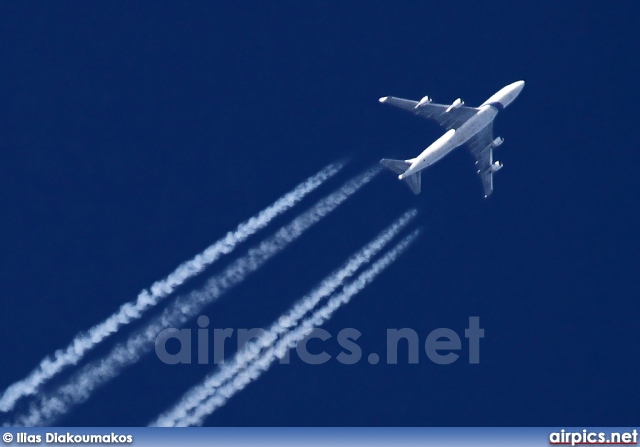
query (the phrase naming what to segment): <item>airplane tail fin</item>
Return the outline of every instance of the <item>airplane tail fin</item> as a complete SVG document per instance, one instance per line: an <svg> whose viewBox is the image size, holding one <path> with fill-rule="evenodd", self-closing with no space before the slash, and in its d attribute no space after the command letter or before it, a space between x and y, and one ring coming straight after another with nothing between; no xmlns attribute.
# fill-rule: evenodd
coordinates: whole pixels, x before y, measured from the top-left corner
<svg viewBox="0 0 640 447"><path fill-rule="evenodd" d="M410 167L411 163L407 161L402 160L386 159L382 159L380 162L381 164L392 171L397 174L402 174ZM417 195L421 192L421 173L420 171L416 173L403 179L407 184L413 193Z"/></svg>

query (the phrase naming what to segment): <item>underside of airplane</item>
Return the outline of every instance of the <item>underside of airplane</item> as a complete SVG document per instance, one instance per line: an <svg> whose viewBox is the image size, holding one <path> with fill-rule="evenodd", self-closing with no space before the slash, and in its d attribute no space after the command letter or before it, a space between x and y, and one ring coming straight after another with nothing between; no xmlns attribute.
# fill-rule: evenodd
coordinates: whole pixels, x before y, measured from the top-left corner
<svg viewBox="0 0 640 447"><path fill-rule="evenodd" d="M496 115L513 101L519 94L524 86L524 81L518 81L505 87L493 95L479 107L466 107L460 97L449 105L433 103L427 95L420 100L416 101L393 97L380 97L380 102L400 108L427 119L433 120L446 129L446 133L423 151L418 157L404 160L382 159L381 164L399 175L399 179L404 181L415 194L421 193L421 171L441 159L458 146L466 145L475 158L477 172L481 179L485 197L489 196L493 191L493 174L503 167L501 162L493 160L493 150L502 144L504 139L500 137L493 138L493 122Z"/></svg>

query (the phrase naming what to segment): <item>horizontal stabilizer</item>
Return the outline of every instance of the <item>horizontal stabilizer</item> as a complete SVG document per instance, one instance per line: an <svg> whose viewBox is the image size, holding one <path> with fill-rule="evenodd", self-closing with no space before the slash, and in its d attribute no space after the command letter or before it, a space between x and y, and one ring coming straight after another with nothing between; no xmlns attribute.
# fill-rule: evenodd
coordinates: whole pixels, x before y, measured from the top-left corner
<svg viewBox="0 0 640 447"><path fill-rule="evenodd" d="M411 162L403 160L383 159L379 162L384 166L397 174L402 174L411 166ZM421 172L416 172L418 173L403 178L411 190L415 194L419 194L421 191Z"/></svg>
<svg viewBox="0 0 640 447"><path fill-rule="evenodd" d="M413 193L417 195L421 192L421 171L420 171L415 174L409 176L403 179L407 184Z"/></svg>
<svg viewBox="0 0 640 447"><path fill-rule="evenodd" d="M383 159L379 162L384 166L397 174L402 174L410 167L411 163L403 160Z"/></svg>

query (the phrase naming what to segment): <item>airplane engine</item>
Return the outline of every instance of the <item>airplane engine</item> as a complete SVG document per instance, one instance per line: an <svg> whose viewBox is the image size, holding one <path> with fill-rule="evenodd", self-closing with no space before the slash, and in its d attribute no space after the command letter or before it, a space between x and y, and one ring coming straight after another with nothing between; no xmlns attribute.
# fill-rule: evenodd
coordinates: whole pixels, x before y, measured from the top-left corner
<svg viewBox="0 0 640 447"><path fill-rule="evenodd" d="M431 102L432 102L432 99L428 96L424 96L418 103L415 107L416 109L422 107L422 106Z"/></svg>
<svg viewBox="0 0 640 447"><path fill-rule="evenodd" d="M491 166L491 170L494 174L495 173L501 169L502 169L504 165L499 161L495 161Z"/></svg>
<svg viewBox="0 0 640 447"><path fill-rule="evenodd" d="M464 106L464 102L461 98L457 98L446 110L446 112L448 112L452 110L461 107L463 104Z"/></svg>
<svg viewBox="0 0 640 447"><path fill-rule="evenodd" d="M493 148L497 148L499 146L504 142L504 138L500 137L498 137L494 139L492 143Z"/></svg>

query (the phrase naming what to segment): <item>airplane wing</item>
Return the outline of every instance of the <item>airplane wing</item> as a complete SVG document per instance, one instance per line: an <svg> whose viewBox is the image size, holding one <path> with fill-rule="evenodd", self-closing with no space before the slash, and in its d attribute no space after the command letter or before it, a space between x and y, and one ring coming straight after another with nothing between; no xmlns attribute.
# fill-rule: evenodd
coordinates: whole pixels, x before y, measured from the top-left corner
<svg viewBox="0 0 640 447"><path fill-rule="evenodd" d="M438 104L430 102L423 104L418 108L415 107L420 103L416 101L393 97L382 97L380 102L400 108L427 119L431 119L447 129L458 128L479 111L478 109L470 107L462 106L453 109L446 113L448 105Z"/></svg>
<svg viewBox="0 0 640 447"><path fill-rule="evenodd" d="M493 171L492 167L493 161L493 122L492 122L466 142L476 161L477 172L482 181L485 197L488 197L493 191Z"/></svg>

